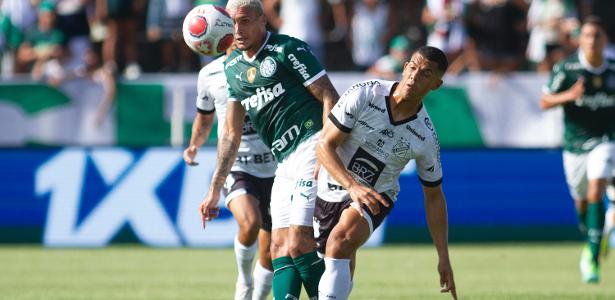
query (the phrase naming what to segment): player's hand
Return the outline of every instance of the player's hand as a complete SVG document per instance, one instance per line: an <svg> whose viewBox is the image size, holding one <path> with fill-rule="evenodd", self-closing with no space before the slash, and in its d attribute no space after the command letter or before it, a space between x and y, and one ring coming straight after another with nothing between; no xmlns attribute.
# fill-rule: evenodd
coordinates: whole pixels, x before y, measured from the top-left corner
<svg viewBox="0 0 615 300"><path fill-rule="evenodd" d="M351 198L358 203L360 208L364 205L375 215L380 214L380 208L378 204L381 203L386 207L389 207L390 204L377 192L372 188L364 186L360 184L354 184L348 188L348 192ZM362 217L363 215L362 210L358 210Z"/></svg>
<svg viewBox="0 0 615 300"><path fill-rule="evenodd" d="M585 91L585 89L584 85L585 79L582 77L580 77L571 88L567 91L569 95L570 101L574 101L582 97Z"/></svg>
<svg viewBox="0 0 615 300"><path fill-rule="evenodd" d="M195 161L195 158L197 154L198 150L198 148L196 146L192 145L185 149L183 153L183 158L187 165L192 166L197 166L199 163Z"/></svg>
<svg viewBox="0 0 615 300"><path fill-rule="evenodd" d="M214 193L215 192L210 191L206 197L203 200L199 206L199 213L201 217L203 228L205 228L206 221L211 221L215 218L219 216L219 209L218 204L220 196L219 191Z"/></svg>
<svg viewBox="0 0 615 300"><path fill-rule="evenodd" d="M445 293L450 292L453 299L457 299L456 289L454 280L452 267L449 260L440 260L438 264L438 270L440 278L441 293Z"/></svg>

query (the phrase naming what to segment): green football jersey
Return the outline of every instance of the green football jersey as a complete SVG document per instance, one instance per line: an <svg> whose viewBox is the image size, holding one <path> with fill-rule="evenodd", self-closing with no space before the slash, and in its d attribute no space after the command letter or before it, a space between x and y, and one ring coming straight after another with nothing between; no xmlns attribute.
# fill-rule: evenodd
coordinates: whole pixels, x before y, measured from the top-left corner
<svg viewBox="0 0 615 300"><path fill-rule="evenodd" d="M256 130L264 141L271 149L277 160L281 161L296 149L300 143L316 133L322 128L322 121L323 105L305 88L326 74L322 66L311 52L307 44L297 39L284 35L274 34L268 32L266 40L261 48L252 58L247 58L240 49L235 49L225 61L225 72L229 88L229 101L239 101L249 115Z"/></svg>
<svg viewBox="0 0 615 300"><path fill-rule="evenodd" d="M576 153L581 153L590 151L601 142L615 140L615 61L606 59L603 65L598 68L592 68L580 52L571 56L554 66L553 70L546 88L547 93L557 93L567 90L572 87L579 78L584 78L585 94L580 98L563 105L564 115L564 150Z"/></svg>

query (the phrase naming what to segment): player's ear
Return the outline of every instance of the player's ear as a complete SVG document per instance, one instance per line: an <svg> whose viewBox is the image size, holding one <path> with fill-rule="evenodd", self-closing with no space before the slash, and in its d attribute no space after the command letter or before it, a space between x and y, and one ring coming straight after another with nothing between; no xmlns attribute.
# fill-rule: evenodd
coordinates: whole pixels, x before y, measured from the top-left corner
<svg viewBox="0 0 615 300"><path fill-rule="evenodd" d="M431 90L435 90L439 88L443 83L443 80L442 79L438 79L434 84L432 88L431 89Z"/></svg>

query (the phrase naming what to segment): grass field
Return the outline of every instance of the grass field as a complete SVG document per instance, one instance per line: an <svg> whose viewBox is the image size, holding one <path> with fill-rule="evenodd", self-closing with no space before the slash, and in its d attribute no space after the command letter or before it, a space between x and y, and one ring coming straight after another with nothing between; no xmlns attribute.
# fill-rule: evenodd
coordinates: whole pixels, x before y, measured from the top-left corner
<svg viewBox="0 0 615 300"><path fill-rule="evenodd" d="M44 249L39 247L7 246L0 248L0 299L232 299L235 276L232 249L156 249L137 247L114 247L102 249ZM615 299L615 256L603 263L602 282L597 285L587 285L580 282L578 271L578 258L581 247L577 242L556 244L519 244L451 245L451 253L460 299ZM450 299L448 295L440 295L436 266L435 250L429 245L409 245L360 250L352 299Z"/></svg>

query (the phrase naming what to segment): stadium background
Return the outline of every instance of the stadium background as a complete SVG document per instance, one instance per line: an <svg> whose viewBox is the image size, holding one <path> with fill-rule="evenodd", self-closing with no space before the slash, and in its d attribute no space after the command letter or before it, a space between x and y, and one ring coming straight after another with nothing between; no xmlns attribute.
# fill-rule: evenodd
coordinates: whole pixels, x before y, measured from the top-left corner
<svg viewBox="0 0 615 300"><path fill-rule="evenodd" d="M103 248L113 257L147 255L140 247L119 251L111 245L124 244L169 248L197 248L201 251L217 251L203 248L230 248L237 228L229 212L223 208L221 217L202 229L196 208L208 186L215 159L215 131L197 158L202 163L196 168L185 167L181 159L181 153L189 138L196 94L196 75L201 62L196 56L191 56L192 72L167 71L162 64L160 44L145 40L145 13L137 14L140 77L128 80L120 71L127 63L118 57L117 89L113 109L101 125L95 126L92 120L101 101L102 85L88 80L68 80L57 86L34 80L26 73L12 73L5 59L16 51L3 44L2 77L0 81L0 241L4 262L17 261L16 269L26 269L12 253L25 253L26 260L37 258L39 247L43 246L42 255L62 262L61 255L46 248ZM443 88L429 95L425 103L432 117L441 142L445 192L448 202L452 253L476 263L468 253L473 253L493 263L502 263L502 253L515 248L538 260L561 259L574 265L560 275L577 280L576 262L582 238L577 229L574 207L565 183L561 158L562 115L560 110L540 111L538 103L542 86L548 77L525 59L513 71L486 67L478 71L462 70L460 74L447 75ZM402 174L400 200L386 221L369 242L369 246L380 246L388 252L392 243L410 247L429 243L419 183L411 163ZM338 92L343 92L351 83L373 77L354 66L348 44L338 39L324 42L325 65ZM405 34L415 47L425 43L426 30L419 20L424 1L392 1L391 5L401 3L407 13L399 22L398 33ZM593 11L609 16L613 9L613 1L573 1L578 9L578 18ZM511 298L549 298L541 292L544 285L537 284L521 297L513 291ZM467 274L479 265L453 261ZM608 299L613 290L592 290L598 298ZM0 280L0 299L11 281L6 277ZM524 258L511 262L503 268L518 270L517 265L526 262ZM474 288L482 292L485 277L478 277ZM521 272L518 277L535 278L538 284L543 274L539 272L533 277ZM502 279L502 284L520 285L519 281ZM499 294L488 291L484 299L498 298ZM574 287L573 292L579 295L588 291L581 287ZM157 298L176 298L161 291ZM554 247L568 251L562 258ZM330 20L323 25L324 30L332 30ZM544 251L532 250L548 242ZM489 269L488 276L498 274L499 270ZM20 282L27 282L31 275L26 273ZM527 32L518 40L527 43ZM101 42L93 42L94 47L100 51ZM83 298L69 293L65 298ZM611 23L607 29L611 34L615 29ZM123 298L113 294L101 298ZM515 3L524 1L510 0L497 2ZM518 54L524 56L524 44ZM359 284L358 297L364 291ZM225 265L230 273L233 266ZM429 298L413 295L415 299ZM329 9L325 16L332 18ZM24 294L13 291L13 296Z"/></svg>

